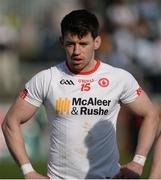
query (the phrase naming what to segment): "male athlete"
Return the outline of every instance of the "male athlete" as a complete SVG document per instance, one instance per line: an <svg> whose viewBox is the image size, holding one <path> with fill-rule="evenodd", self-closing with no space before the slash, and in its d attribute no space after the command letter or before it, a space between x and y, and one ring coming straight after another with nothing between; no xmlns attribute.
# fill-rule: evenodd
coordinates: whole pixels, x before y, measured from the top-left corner
<svg viewBox="0 0 161 180"><path fill-rule="evenodd" d="M158 116L150 100L131 74L125 71L103 63L99 60L95 58L95 51L100 47L101 41L99 34L99 25L96 16L86 10L76 10L66 15L61 22L61 30L62 32L61 41L66 53L66 58L65 62L36 74L25 86L25 89L20 95L7 114L3 126L4 135L9 149L18 164L22 170L24 177L33 179L50 177L52 179L57 178L64 179L72 178L76 179L93 178L137 178L141 176L146 157L153 142L158 124ZM47 176L42 176L33 169L26 151L20 129L20 125L28 121L33 116L37 109L42 103L45 107L50 125L50 145L48 163L48 171ZM140 131L136 153L133 160L121 168L119 164L119 156L116 137L116 127L117 119L121 104L126 105L130 110L143 117L143 122Z"/></svg>

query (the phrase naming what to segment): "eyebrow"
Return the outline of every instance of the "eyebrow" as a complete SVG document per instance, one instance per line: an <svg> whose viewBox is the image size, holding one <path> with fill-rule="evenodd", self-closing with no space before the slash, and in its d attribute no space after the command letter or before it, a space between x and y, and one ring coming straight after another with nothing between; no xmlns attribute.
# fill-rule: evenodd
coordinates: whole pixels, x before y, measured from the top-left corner
<svg viewBox="0 0 161 180"><path fill-rule="evenodd" d="M77 43L88 43L90 42L87 40L81 40ZM66 40L65 43L76 43L75 41L71 40Z"/></svg>

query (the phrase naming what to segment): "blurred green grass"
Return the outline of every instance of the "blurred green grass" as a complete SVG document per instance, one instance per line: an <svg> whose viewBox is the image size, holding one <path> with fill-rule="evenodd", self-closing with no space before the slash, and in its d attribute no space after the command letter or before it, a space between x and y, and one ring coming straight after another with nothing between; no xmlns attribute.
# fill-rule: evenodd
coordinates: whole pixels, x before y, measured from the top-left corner
<svg viewBox="0 0 161 180"><path fill-rule="evenodd" d="M4 160L0 162L0 179L23 179L23 178L22 174L20 170L16 164L12 159L7 159L9 160ZM32 160L33 167L40 173L44 175L46 175L47 169L47 161L45 160L34 160L33 162ZM149 172L151 161L151 153L148 157L148 158L144 167L144 169L143 174L141 178L143 179L147 179L149 174ZM124 164L130 161L132 157L125 152L123 153L121 153L121 157L120 162L122 164Z"/></svg>
<svg viewBox="0 0 161 180"><path fill-rule="evenodd" d="M21 172L19 168L16 163L12 160L6 159L8 160L2 160L4 161L0 162L0 179L23 179L22 173ZM32 163L32 164L34 168L37 172L41 172L40 173L45 175L47 172L47 165L45 160L34 160Z"/></svg>

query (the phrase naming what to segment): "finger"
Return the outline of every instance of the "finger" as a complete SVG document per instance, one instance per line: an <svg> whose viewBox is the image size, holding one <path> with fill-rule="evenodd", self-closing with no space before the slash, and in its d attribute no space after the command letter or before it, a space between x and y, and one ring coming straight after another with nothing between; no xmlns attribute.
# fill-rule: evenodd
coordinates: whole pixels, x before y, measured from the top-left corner
<svg viewBox="0 0 161 180"><path fill-rule="evenodd" d="M123 178L123 175L120 171L120 173L116 175L113 177L112 178L112 179L116 179Z"/></svg>

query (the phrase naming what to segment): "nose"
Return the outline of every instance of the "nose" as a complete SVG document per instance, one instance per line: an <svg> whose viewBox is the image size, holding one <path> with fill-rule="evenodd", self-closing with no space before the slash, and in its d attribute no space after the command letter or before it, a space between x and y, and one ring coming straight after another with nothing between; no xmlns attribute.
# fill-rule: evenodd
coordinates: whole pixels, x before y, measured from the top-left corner
<svg viewBox="0 0 161 180"><path fill-rule="evenodd" d="M80 53L80 48L79 44L75 44L73 52L74 55L79 55Z"/></svg>

